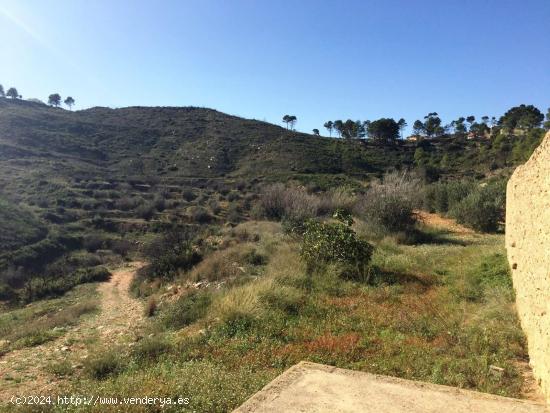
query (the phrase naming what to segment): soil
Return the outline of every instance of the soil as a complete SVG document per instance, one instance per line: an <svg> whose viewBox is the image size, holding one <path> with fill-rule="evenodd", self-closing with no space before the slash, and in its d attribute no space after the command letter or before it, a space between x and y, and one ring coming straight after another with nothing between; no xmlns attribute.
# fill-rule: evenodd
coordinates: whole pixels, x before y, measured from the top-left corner
<svg viewBox="0 0 550 413"><path fill-rule="evenodd" d="M128 291L135 272L145 264L139 262L133 262L114 271L110 280L98 285L100 304L100 312L90 317L83 317L82 322L71 328L63 336L35 347L18 349L5 354L0 360L0 402L9 400L13 395L53 395L69 380L59 377L48 370L50 365L67 361L75 372L82 368L85 360L88 356L88 348L91 343L95 347L110 347L135 341L142 325L144 318L143 306L138 300L130 296Z"/></svg>

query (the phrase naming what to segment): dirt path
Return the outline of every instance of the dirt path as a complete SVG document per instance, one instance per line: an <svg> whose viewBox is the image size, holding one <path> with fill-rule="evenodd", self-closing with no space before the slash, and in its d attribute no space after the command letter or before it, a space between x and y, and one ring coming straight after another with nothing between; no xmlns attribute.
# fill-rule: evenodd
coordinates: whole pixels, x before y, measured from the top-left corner
<svg viewBox="0 0 550 413"><path fill-rule="evenodd" d="M415 211L416 214L420 221L427 225L440 229L443 229L458 235L470 235L475 234L475 231L460 224L459 224L454 220L450 218L443 217L437 214L424 211Z"/></svg>
<svg viewBox="0 0 550 413"><path fill-rule="evenodd" d="M49 366L54 364L64 363L75 371L81 369L83 361L88 357L88 350L89 346L111 347L115 345L121 345L134 341L144 320L142 304L130 296L128 290L135 273L144 263L138 262L132 262L126 266L114 271L111 279L107 282L99 284L98 289L100 304L100 310L99 314L86 318L79 324L57 339L45 343L39 346L12 351L0 359L0 402L7 401L13 395L23 394L27 395L52 394L66 381L51 372Z"/></svg>

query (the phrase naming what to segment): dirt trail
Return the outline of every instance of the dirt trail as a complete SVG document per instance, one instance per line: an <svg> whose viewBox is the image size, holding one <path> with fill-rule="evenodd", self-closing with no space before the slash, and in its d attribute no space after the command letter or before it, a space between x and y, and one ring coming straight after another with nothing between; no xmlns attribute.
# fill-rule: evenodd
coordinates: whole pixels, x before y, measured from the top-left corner
<svg viewBox="0 0 550 413"><path fill-rule="evenodd" d="M470 235L475 234L475 231L459 224L454 220L450 218L443 217L437 214L424 211L415 211L416 214L420 221L427 225L429 225L436 228L443 229L458 235Z"/></svg>
<svg viewBox="0 0 550 413"><path fill-rule="evenodd" d="M127 344L134 341L144 320L142 304L130 296L128 290L135 272L145 264L139 262L132 262L126 266L114 271L111 279L107 282L99 284L98 288L100 304L100 314L85 318L80 324L69 329L67 333L57 339L45 343L39 346L15 350L0 358L0 402L5 402L13 395L26 394L24 395L54 394L66 381L47 371L49 365L65 361L69 362L73 371L82 368L82 363L88 356L88 345L99 346L109 348L115 345Z"/></svg>

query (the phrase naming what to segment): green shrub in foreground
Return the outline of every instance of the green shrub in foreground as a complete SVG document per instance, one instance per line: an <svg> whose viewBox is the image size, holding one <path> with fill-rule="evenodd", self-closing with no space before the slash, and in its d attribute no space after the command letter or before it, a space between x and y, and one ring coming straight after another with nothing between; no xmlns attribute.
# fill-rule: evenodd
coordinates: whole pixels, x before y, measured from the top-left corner
<svg viewBox="0 0 550 413"><path fill-rule="evenodd" d="M325 264L338 263L345 267L345 273L352 278L363 278L368 271L368 265L372 256L373 250L373 246L367 242L358 238L357 235L349 225L340 222L334 223L326 223L315 220L307 221L301 248L301 256L305 260L309 273L320 265Z"/></svg>

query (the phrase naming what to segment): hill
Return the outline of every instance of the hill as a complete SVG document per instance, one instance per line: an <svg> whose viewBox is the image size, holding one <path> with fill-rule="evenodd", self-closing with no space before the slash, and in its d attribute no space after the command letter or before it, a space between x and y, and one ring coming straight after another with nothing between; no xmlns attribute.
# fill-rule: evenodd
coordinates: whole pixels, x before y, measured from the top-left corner
<svg viewBox="0 0 550 413"><path fill-rule="evenodd" d="M2 200L0 200L0 249L3 253L40 240L47 234L47 230L45 226L40 223L31 213Z"/></svg>
<svg viewBox="0 0 550 413"><path fill-rule="evenodd" d="M206 224L235 224L250 217L261 186L272 181L295 181L316 192L339 184L361 190L372 176L377 177L392 169L416 169L429 180L506 176L515 164L522 162L539 140L539 130L522 137L498 135L494 140L469 140L459 134L416 142L400 141L390 144L370 141L326 138L292 131L264 122L240 118L209 109L192 107L132 107L117 109L99 107L73 112L23 100L0 99L0 228L3 232L0 259L0 285L6 296L39 278L37 286L25 289L24 301L52 293L62 292L80 282L103 277L104 271L95 267L111 264L131 253L154 234L175 227L202 227ZM23 272L1 273L9 268L22 267ZM95 272L76 276L76 269L86 269ZM8 289L1 286L12 279Z"/></svg>
<svg viewBox="0 0 550 413"><path fill-rule="evenodd" d="M488 156L479 149L490 149L490 143L445 137L417 143L400 142L390 145L361 140L330 139L287 130L269 123L232 116L210 109L190 107L132 107L117 109L99 107L73 112L25 101L0 99L0 166L4 172L13 172L32 164L33 169L47 175L120 179L153 177L172 182L182 178L256 177L264 175L279 176L306 174L342 174L357 176L382 172L390 168L413 167L415 150L421 146L427 155L427 163L438 167L443 174L478 175L513 164L506 153L502 156Z"/></svg>

